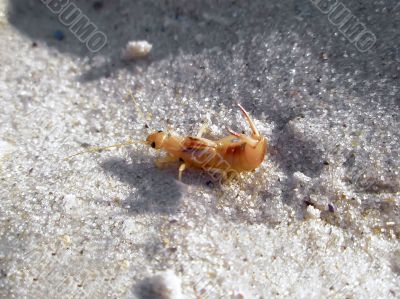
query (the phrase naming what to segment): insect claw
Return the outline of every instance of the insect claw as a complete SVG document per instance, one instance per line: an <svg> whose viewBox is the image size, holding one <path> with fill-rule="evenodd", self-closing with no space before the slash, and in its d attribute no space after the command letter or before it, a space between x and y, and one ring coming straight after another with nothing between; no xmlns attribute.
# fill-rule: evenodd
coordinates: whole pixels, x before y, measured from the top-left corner
<svg viewBox="0 0 400 299"><path fill-rule="evenodd" d="M237 103L238 106L242 112L251 128L252 132L255 138L256 137L260 137L260 135L253 122L250 117L248 113L242 106L240 103Z"/></svg>

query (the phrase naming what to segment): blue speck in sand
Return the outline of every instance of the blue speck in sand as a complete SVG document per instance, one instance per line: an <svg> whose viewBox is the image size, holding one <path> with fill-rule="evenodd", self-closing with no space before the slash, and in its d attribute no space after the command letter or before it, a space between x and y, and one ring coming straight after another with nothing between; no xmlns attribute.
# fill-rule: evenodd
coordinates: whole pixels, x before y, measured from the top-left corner
<svg viewBox="0 0 400 299"><path fill-rule="evenodd" d="M53 33L53 37L57 40L60 41L64 39L65 35L63 32L64 31L58 30L57 30Z"/></svg>

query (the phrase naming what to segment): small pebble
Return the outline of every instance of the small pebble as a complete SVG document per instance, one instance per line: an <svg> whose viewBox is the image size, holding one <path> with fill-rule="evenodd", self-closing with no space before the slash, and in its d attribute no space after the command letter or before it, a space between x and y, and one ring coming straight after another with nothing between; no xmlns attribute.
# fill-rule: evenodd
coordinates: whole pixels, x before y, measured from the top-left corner
<svg viewBox="0 0 400 299"><path fill-rule="evenodd" d="M298 171L293 174L293 180L295 184L306 183L312 182L311 181L312 179L301 172L298 172Z"/></svg>
<svg viewBox="0 0 400 299"><path fill-rule="evenodd" d="M140 293L143 298L164 299L183 299L181 288L181 282L180 278L176 276L174 272L170 270L167 270L147 279L146 281L146 285L142 286L142 289Z"/></svg>
<svg viewBox="0 0 400 299"><path fill-rule="evenodd" d="M311 205L309 205L306 210L307 212L306 218L311 219L316 219L320 218L320 210L319 210Z"/></svg>
<svg viewBox="0 0 400 299"><path fill-rule="evenodd" d="M69 245L71 243L71 239L69 235L64 235L60 237L60 240L64 242L65 245Z"/></svg>
<svg viewBox="0 0 400 299"><path fill-rule="evenodd" d="M321 52L320 54L320 58L323 62L324 61L328 60L328 54L324 52Z"/></svg>

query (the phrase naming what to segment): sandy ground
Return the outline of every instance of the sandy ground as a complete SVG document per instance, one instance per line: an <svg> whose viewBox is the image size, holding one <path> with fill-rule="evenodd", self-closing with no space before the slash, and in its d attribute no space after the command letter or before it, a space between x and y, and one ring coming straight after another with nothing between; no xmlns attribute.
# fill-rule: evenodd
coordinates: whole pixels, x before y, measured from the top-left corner
<svg viewBox="0 0 400 299"><path fill-rule="evenodd" d="M400 143L399 82L400 56L398 52L400 8L395 1L342 2L378 39L369 51L361 52L309 1L204 1L79 1L77 6L108 37L108 44L100 52L92 53L40 1L2 0L0 6L0 294L2 298L367 298L400 298ZM208 125L207 137L216 139L226 135L226 128L249 130L235 104L238 100L248 109L260 131L270 141L266 160L256 171L242 175L241 179L221 186L206 173L195 170L186 170L182 182L178 182L176 163L159 170L152 161L163 153L139 144L117 150L81 155L69 160L63 158L93 146L115 144L129 139L142 140L153 130L170 130L183 135L195 134L204 123ZM129 40L146 40L154 46L146 59L128 62L121 60L121 52ZM53 35L59 30L66 36L60 41Z"/></svg>

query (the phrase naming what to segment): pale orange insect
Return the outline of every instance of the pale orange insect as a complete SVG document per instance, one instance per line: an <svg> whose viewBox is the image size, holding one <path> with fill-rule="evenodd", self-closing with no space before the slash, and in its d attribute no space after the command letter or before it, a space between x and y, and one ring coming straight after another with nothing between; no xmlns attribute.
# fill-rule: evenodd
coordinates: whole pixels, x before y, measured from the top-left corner
<svg viewBox="0 0 400 299"><path fill-rule="evenodd" d="M235 174L242 172L253 171L263 162L267 148L267 141L264 137L260 135L249 115L239 103L238 105L250 127L252 132L251 136L234 132L228 128L230 135L224 138L214 141L202 137L204 132L204 128L200 130L196 137L192 136L182 137L159 131L153 133L148 136L145 142L141 142L129 141L125 143L105 147L93 148L87 151L81 152L67 158L68 159L81 153L92 152L139 143L145 143L158 150L163 150L167 152L167 156L156 160L156 165L160 167L171 162L180 161L179 173L178 177L181 181L183 172L187 167L201 168L212 174L222 174L223 178L227 178L228 175Z"/></svg>
<svg viewBox="0 0 400 299"><path fill-rule="evenodd" d="M229 174L250 171L256 169L261 164L264 159L267 147L267 141L264 137L260 135L249 115L239 103L238 105L250 127L252 132L251 136L240 134L228 129L230 135L224 138L214 141L202 137L203 131L202 129L196 137L191 136L185 137L177 136L160 131L150 134L147 138L146 143L157 149L161 149L167 152L167 156L159 159L155 162L159 166L171 162L179 160L181 164L179 168L179 180L181 180L183 171L189 167L201 168L212 173L220 173L226 178Z"/></svg>

